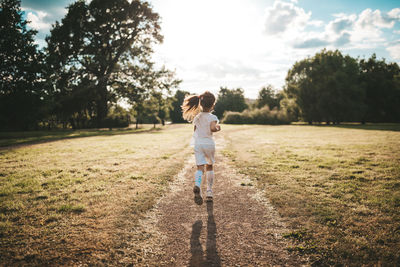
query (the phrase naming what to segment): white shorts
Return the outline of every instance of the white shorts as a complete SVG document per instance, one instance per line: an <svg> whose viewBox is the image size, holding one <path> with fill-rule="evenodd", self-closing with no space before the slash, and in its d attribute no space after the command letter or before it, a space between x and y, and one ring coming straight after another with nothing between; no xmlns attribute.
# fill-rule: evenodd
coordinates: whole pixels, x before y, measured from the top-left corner
<svg viewBox="0 0 400 267"><path fill-rule="evenodd" d="M215 144L196 144L194 145L194 149L195 155L196 165L204 165L206 164L211 165L215 163L214 155L215 153Z"/></svg>

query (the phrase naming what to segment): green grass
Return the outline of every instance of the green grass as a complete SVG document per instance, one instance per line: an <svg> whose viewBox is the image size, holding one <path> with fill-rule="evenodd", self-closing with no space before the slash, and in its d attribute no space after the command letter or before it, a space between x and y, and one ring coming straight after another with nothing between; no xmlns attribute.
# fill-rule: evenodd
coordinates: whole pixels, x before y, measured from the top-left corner
<svg viewBox="0 0 400 267"><path fill-rule="evenodd" d="M369 265L378 264L393 266L400 263L400 125L392 124L371 125L310 126L306 125L276 126L224 126L225 136L230 141L225 153L240 172L253 178L259 188L265 190L266 195L284 218L289 222L294 232L287 233L285 237L296 241L297 245L287 249L310 255L316 265L331 264L341 264L359 266L365 264Z"/></svg>
<svg viewBox="0 0 400 267"><path fill-rule="evenodd" d="M112 264L110 250L121 245L122 240L129 237L135 224L145 212L150 209L165 191L169 183L183 166L184 160L190 153L189 145L192 129L189 125L171 125L155 131L136 132L132 130L100 131L73 133L78 135L72 139L70 135L59 134L59 140L21 146L3 148L0 152L0 248L2 265L53 265L71 265L75 259L81 257L79 253L96 253L97 261L94 265ZM27 139L20 137L12 144L17 144ZM36 138L44 140L48 134ZM125 224L130 225L125 227L119 227Z"/></svg>

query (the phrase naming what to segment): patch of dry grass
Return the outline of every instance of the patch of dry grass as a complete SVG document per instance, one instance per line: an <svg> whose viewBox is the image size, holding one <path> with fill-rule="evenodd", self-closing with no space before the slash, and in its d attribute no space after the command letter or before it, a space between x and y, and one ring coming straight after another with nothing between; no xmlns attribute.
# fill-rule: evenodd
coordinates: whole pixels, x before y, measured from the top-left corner
<svg viewBox="0 0 400 267"><path fill-rule="evenodd" d="M188 124L180 126L167 126L161 131L68 139L14 148L0 150L0 257L2 264L8 265L19 264L40 265L44 264L57 265L66 265L83 263L96 265L109 264L116 264L126 257L135 257L135 251L130 251L126 244L127 239L131 237L136 223L143 213L151 208L166 189L168 184L183 166L184 159L190 151L188 146L192 129Z"/></svg>
<svg viewBox="0 0 400 267"><path fill-rule="evenodd" d="M400 263L400 125L379 126L375 125L357 126L348 125L343 127L325 126L236 126L224 125L225 135L230 144L225 154L231 158L232 162L240 171L256 180L259 188L265 190L266 195L284 218L288 220L295 231L287 233L286 237L299 241L297 246L288 249L310 254L316 265L332 264L359 265L365 264L369 265L380 264L393 266Z"/></svg>

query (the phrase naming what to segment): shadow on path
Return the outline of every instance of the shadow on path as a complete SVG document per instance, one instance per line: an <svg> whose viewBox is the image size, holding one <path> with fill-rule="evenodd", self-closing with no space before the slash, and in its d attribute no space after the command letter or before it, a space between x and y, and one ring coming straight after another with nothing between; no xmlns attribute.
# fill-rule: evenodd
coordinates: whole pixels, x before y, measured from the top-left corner
<svg viewBox="0 0 400 267"><path fill-rule="evenodd" d="M214 220L213 207L213 202L207 202L207 211L208 215L207 224L207 232L206 251L206 255L204 258L204 253L200 241L200 235L202 227L202 220L197 220L192 226L192 233L190 242L192 255L190 261L190 266L194 267L201 266L221 266L220 258L217 252L216 239L216 225Z"/></svg>

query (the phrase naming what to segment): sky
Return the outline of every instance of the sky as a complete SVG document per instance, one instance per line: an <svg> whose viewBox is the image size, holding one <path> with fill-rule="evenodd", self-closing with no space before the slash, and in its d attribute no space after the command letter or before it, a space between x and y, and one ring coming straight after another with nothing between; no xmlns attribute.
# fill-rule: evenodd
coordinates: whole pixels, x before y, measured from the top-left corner
<svg viewBox="0 0 400 267"><path fill-rule="evenodd" d="M339 49L342 53L355 57L368 58L375 52L378 58L384 58L389 62L400 62L400 0L394 0L220 0L149 0L156 12L160 14L162 33L164 37L163 43L155 46L154 61L160 66L164 65L168 68L175 71L178 78L183 80L179 88L193 93L201 93L206 90L217 93L221 86L232 88L243 88L246 97L255 98L262 87L271 84L279 91L284 85L287 72L295 62L315 54L323 49ZM59 21L66 13L66 8L74 0L22 0L22 7L31 27L39 31L36 42L42 47L46 44L44 40L55 20Z"/></svg>

